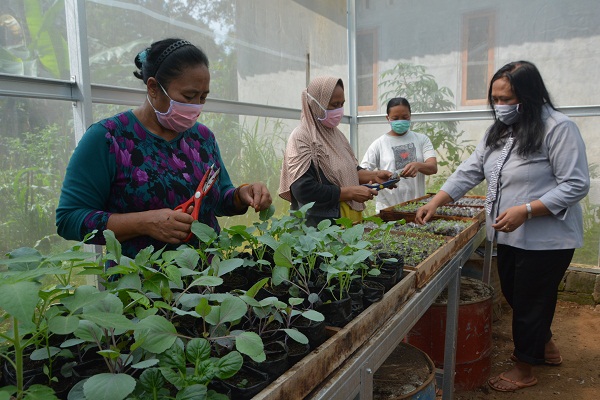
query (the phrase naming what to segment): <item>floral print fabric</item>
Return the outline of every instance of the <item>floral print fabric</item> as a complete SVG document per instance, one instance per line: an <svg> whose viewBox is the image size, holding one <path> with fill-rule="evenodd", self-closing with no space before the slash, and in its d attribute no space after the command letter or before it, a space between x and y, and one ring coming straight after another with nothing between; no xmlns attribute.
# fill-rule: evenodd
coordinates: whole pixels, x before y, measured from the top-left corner
<svg viewBox="0 0 600 400"><path fill-rule="evenodd" d="M93 242L103 244L104 239L102 234L111 213L127 213L166 208L174 208L192 196L210 164L221 169L217 182L203 200L198 220L219 231L217 216L236 214L233 202L234 187L223 164L215 137L206 126L199 124L182 133L172 141L168 141L147 131L130 110L99 122L90 127L78 145L69 164L57 213L57 223L61 236L71 239L81 240L88 232L99 230ZM141 236L122 243L123 254L133 256L140 250L150 245L157 249L166 245L147 236Z"/></svg>

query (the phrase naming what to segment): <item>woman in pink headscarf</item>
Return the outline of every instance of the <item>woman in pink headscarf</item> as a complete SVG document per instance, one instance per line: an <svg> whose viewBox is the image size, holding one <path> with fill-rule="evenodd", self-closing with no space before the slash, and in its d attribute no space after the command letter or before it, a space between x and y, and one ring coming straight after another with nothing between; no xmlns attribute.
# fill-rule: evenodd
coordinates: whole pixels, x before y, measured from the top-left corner
<svg viewBox="0 0 600 400"><path fill-rule="evenodd" d="M358 166L358 162L347 139L337 127L343 115L343 107L345 100L342 80L333 76L316 77L302 93L302 112L300 125L292 132L288 141L281 174L279 194L283 199L290 201L292 209L298 209L311 202L316 203L307 211L307 224L313 226L326 219L334 220L340 217L347 217L355 221L361 221L365 201L372 199L379 192L360 184L377 182L382 183L390 179L392 173L388 171L369 171Z"/></svg>

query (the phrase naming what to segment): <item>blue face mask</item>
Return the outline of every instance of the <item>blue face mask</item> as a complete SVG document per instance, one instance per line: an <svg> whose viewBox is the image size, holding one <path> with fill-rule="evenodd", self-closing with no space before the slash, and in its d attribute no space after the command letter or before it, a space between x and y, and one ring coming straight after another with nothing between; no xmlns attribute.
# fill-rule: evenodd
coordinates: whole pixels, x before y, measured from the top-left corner
<svg viewBox="0 0 600 400"><path fill-rule="evenodd" d="M406 133L409 129L411 124L411 120L392 120L394 121L390 121L391 129L396 133L400 135L402 135Z"/></svg>

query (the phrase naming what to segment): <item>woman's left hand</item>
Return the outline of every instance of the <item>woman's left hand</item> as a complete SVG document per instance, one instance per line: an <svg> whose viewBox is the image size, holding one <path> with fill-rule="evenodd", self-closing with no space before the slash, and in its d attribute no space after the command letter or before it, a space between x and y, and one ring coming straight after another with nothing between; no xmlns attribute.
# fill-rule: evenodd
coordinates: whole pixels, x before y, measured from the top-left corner
<svg viewBox="0 0 600 400"><path fill-rule="evenodd" d="M393 173L389 171L385 170L378 170L373 172L375 172L375 174L374 181L378 183L384 183L391 179Z"/></svg>
<svg viewBox="0 0 600 400"><path fill-rule="evenodd" d="M272 200L270 193L268 189L264 183L260 182L256 182L242 187L239 190L240 200L244 206L248 206L253 208L257 212L264 210L270 207Z"/></svg>
<svg viewBox="0 0 600 400"><path fill-rule="evenodd" d="M496 223L491 226L498 231L503 232L511 232L517 229L524 223L527 218L527 211L524 205L519 206L514 206L507 209L500 214L496 219Z"/></svg>

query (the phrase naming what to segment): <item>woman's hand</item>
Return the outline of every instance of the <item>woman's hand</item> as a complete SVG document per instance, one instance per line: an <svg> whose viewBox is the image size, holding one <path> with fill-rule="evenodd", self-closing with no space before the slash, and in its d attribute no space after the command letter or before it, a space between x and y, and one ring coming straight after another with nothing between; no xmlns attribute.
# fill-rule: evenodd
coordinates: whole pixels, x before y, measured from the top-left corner
<svg viewBox="0 0 600 400"><path fill-rule="evenodd" d="M365 169L361 169L358 171L359 183L362 184L368 183L371 184L375 182L378 183L383 183L391 179L392 172L384 170L377 170L373 171Z"/></svg>
<svg viewBox="0 0 600 400"><path fill-rule="evenodd" d="M520 205L511 207L502 212L496 219L496 223L491 226L498 231L503 232L511 232L517 229L524 223L527 218L527 210L525 205Z"/></svg>
<svg viewBox="0 0 600 400"><path fill-rule="evenodd" d="M140 236L149 236L161 242L172 244L178 244L183 242L187 237L191 231L191 226L194 219L190 214L193 208L192 206L185 212L177 211L167 208L133 213L121 214L114 213L110 216L107 224L107 228L113 231L117 240L121 242Z"/></svg>
<svg viewBox="0 0 600 400"><path fill-rule="evenodd" d="M272 199L269 191L265 184L261 182L257 182L239 188L239 197L241 202L243 206L248 206L253 208L257 212L259 212L268 208L269 208L272 203Z"/></svg>
<svg viewBox="0 0 600 400"><path fill-rule="evenodd" d="M392 177L393 173L391 171L383 170L376 170L378 171L373 171L376 173L374 179L375 182L379 183L383 183L389 181Z"/></svg>
<svg viewBox="0 0 600 400"><path fill-rule="evenodd" d="M415 222L419 224L424 224L432 218L436 211L438 207L447 203L453 200L451 196L447 193L441 190L430 200L430 201L421 207L416 211L415 218Z"/></svg>
<svg viewBox="0 0 600 400"><path fill-rule="evenodd" d="M372 199L378 195L378 191L365 186L359 185L361 186L354 186L342 187L340 193L340 201L348 201L350 200L362 203Z"/></svg>
<svg viewBox="0 0 600 400"><path fill-rule="evenodd" d="M419 208L416 212L415 217L415 222L419 224L423 224L430 220L436 212L437 208L438 207L432 204L428 203Z"/></svg>

